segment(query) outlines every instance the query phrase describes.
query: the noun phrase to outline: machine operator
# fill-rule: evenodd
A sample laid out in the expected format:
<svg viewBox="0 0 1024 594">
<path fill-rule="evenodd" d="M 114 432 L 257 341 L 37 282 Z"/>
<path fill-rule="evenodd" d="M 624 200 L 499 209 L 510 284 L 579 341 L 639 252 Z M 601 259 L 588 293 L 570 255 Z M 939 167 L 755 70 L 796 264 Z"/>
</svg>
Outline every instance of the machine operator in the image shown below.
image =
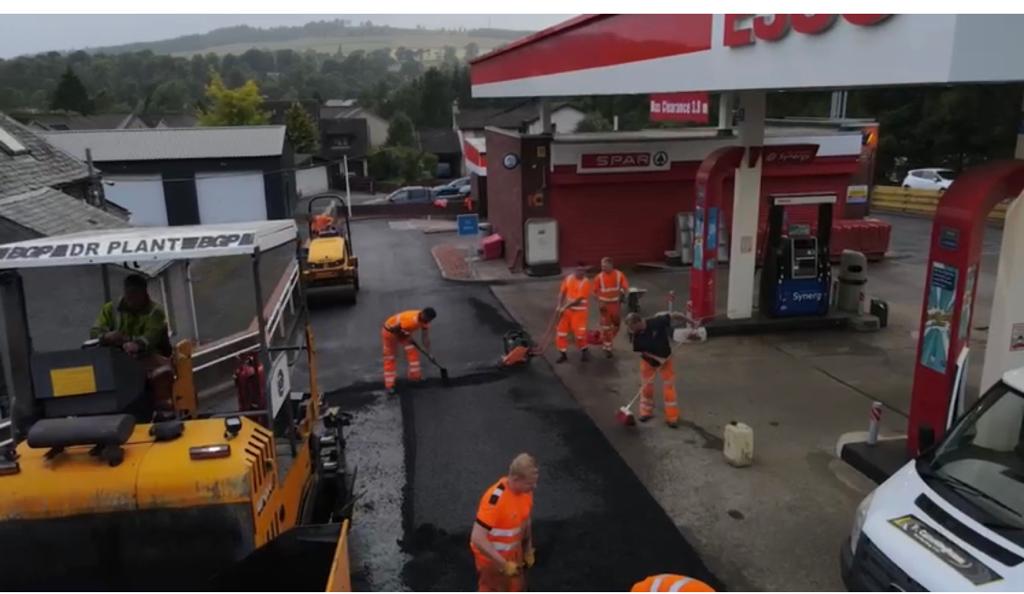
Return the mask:
<svg viewBox="0 0 1024 594">
<path fill-rule="evenodd" d="M 164 308 L 149 297 L 146 277 L 138 274 L 131 274 L 124 279 L 122 298 L 116 302 L 104 303 L 90 332 L 90 338 L 98 339 L 101 346 L 121 349 L 138 360 L 147 371 L 147 382 L 156 408 L 162 410 L 172 409 L 173 372 L 170 366 L 171 347 Z"/>
</svg>

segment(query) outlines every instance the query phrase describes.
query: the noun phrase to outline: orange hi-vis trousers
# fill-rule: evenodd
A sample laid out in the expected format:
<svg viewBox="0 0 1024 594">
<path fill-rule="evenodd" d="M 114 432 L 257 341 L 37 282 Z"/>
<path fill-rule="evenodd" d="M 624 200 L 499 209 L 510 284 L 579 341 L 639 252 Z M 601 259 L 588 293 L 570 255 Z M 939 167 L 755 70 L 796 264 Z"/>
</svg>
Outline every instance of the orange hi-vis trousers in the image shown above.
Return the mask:
<svg viewBox="0 0 1024 594">
<path fill-rule="evenodd" d="M 577 309 L 575 308 L 569 308 L 561 314 L 556 331 L 556 347 L 559 351 L 564 353 L 568 350 L 570 333 L 574 335 L 577 348 L 581 350 L 587 348 L 587 320 L 588 312 L 586 308 Z"/>
<path fill-rule="evenodd" d="M 500 567 L 490 560 L 476 557 L 475 562 L 478 575 L 478 592 L 520 592 L 525 591 L 526 582 L 522 569 L 518 575 L 510 577 L 505 575 Z M 512 555 L 507 555 L 505 559 L 522 564 L 522 557 L 519 553 Z"/>
<path fill-rule="evenodd" d="M 388 330 L 382 328 L 381 333 L 383 356 L 384 382 L 386 390 L 394 388 L 397 377 L 397 368 L 396 353 L 399 345 L 403 346 L 408 366 L 408 378 L 413 381 L 421 380 L 422 376 L 419 353 L 411 343 L 409 338 L 401 338 Z"/>
<path fill-rule="evenodd" d="M 664 363 L 657 367 L 650 364 L 645 359 L 641 358 L 641 377 L 644 385 L 640 401 L 640 416 L 645 417 L 653 416 L 654 406 L 654 381 L 656 373 L 660 375 L 662 383 L 662 389 L 664 404 L 665 419 L 669 422 L 678 422 L 679 414 L 675 384 L 675 377 L 672 359 L 667 359 Z"/>
<path fill-rule="evenodd" d="M 612 344 L 615 337 L 619 332 L 621 324 L 621 305 L 617 300 L 613 302 L 602 301 L 599 307 L 602 341 L 604 350 L 608 351 L 612 350 Z"/>
</svg>

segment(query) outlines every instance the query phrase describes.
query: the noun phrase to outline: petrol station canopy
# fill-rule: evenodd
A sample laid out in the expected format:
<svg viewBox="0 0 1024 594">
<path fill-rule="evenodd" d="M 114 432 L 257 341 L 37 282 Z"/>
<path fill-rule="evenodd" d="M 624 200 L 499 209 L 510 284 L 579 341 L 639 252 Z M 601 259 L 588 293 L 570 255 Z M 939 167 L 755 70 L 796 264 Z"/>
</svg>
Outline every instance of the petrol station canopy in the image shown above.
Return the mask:
<svg viewBox="0 0 1024 594">
<path fill-rule="evenodd" d="M 627 14 L 580 16 L 517 41 L 473 61 L 470 71 L 474 97 L 531 97 L 671 92 L 833 88 L 875 86 L 1002 82 L 1024 80 L 1024 35 L 1024 15 L 787 15 Z"/>
</svg>

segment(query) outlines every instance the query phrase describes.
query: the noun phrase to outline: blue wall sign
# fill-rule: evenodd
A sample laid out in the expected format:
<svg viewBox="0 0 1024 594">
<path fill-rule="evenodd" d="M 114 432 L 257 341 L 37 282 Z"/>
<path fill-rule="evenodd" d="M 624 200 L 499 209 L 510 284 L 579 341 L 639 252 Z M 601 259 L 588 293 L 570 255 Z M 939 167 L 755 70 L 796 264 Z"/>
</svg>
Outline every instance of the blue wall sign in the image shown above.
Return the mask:
<svg viewBox="0 0 1024 594">
<path fill-rule="evenodd" d="M 479 216 L 476 214 L 463 214 L 457 216 L 457 232 L 458 236 L 474 236 L 479 234 Z"/>
</svg>

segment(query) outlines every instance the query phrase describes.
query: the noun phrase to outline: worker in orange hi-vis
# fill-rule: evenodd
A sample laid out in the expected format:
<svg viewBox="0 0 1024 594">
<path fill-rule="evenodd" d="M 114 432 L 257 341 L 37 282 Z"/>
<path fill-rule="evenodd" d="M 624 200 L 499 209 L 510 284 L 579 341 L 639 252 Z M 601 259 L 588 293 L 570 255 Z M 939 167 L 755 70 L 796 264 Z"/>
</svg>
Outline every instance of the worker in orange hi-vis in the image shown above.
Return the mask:
<svg viewBox="0 0 1024 594">
<path fill-rule="evenodd" d="M 399 345 L 403 347 L 408 365 L 408 376 L 411 381 L 421 381 L 422 375 L 418 351 L 412 341 L 413 333 L 419 330 L 421 334 L 423 350 L 430 352 L 429 323 L 436 318 L 436 311 L 429 306 L 421 310 L 409 310 L 398 313 L 388 318 L 382 327 L 381 334 L 383 353 L 383 363 L 385 387 L 389 394 L 395 394 L 395 385 L 397 377 L 397 369 L 396 352 Z"/>
<path fill-rule="evenodd" d="M 607 357 L 612 358 L 612 343 L 621 326 L 621 304 L 629 288 L 628 278 L 619 270 L 615 269 L 611 258 L 607 257 L 601 259 L 601 271 L 595 279 L 594 283 L 599 305 L 602 345 Z"/>
<path fill-rule="evenodd" d="M 699 580 L 685 576 L 674 574 L 658 574 L 647 578 L 633 585 L 630 592 L 715 592 L 715 590 L 707 584 Z"/>
<path fill-rule="evenodd" d="M 559 307 L 560 315 L 556 331 L 556 346 L 560 354 L 555 363 L 562 363 L 566 361 L 570 332 L 574 335 L 577 348 L 581 350 L 581 361 L 589 360 L 587 337 L 588 300 L 592 290 L 592 282 L 586 278 L 586 267 L 580 262 L 573 273 L 566 277 L 561 285 L 559 293 Z"/>
<path fill-rule="evenodd" d="M 481 498 L 471 533 L 470 544 L 479 578 L 479 592 L 519 592 L 525 589 L 524 569 L 530 569 L 535 563 L 535 552 L 532 545 L 531 513 L 533 502 L 533 492 L 538 482 L 539 470 L 535 458 L 523 452 L 513 459 L 507 476 L 503 477 L 485 491 Z"/>
<path fill-rule="evenodd" d="M 319 235 L 332 227 L 334 223 L 334 217 L 329 214 L 326 211 L 322 213 L 314 215 L 310 226 L 311 230 L 314 235 Z"/>
</svg>

